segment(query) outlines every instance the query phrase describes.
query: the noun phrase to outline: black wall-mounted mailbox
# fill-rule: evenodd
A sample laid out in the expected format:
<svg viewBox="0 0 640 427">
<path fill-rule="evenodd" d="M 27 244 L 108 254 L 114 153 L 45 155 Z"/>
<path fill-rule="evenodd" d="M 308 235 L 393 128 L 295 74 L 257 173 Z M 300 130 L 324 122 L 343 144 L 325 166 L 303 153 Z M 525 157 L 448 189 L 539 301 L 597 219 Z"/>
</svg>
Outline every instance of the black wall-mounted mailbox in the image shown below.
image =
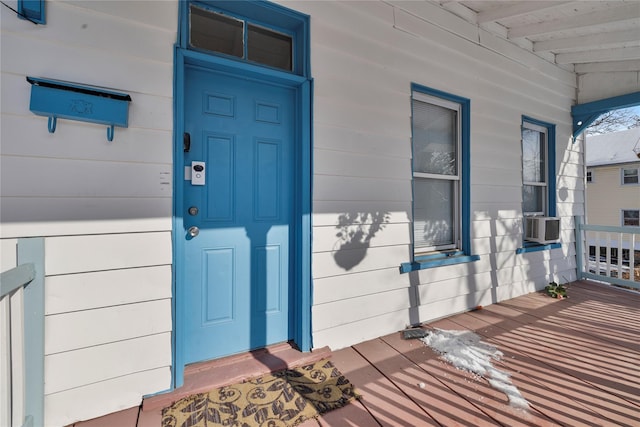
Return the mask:
<svg viewBox="0 0 640 427">
<path fill-rule="evenodd" d="M 34 114 L 49 117 L 48 128 L 51 133 L 55 132 L 58 118 L 82 121 L 107 125 L 107 140 L 113 141 L 114 126 L 128 127 L 128 108 L 132 98 L 127 94 L 98 87 L 42 78 L 27 77 L 27 81 L 32 84 L 30 104 L 30 109 Z"/>
</svg>

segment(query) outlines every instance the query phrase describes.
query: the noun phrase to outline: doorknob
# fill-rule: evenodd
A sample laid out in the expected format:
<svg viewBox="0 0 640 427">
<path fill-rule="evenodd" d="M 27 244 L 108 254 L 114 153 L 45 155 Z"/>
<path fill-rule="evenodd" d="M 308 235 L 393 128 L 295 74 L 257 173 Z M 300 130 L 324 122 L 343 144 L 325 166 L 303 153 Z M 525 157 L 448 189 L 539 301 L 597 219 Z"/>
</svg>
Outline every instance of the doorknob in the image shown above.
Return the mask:
<svg viewBox="0 0 640 427">
<path fill-rule="evenodd" d="M 198 236 L 199 232 L 199 228 L 197 226 L 193 226 L 189 228 L 188 231 L 189 236 L 194 237 Z"/>
</svg>

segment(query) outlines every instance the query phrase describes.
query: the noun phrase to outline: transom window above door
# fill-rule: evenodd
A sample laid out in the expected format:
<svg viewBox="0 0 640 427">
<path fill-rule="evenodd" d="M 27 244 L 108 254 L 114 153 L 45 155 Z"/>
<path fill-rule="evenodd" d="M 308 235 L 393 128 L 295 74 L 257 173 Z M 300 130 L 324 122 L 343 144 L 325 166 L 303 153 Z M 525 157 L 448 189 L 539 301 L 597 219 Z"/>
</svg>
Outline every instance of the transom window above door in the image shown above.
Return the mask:
<svg viewBox="0 0 640 427">
<path fill-rule="evenodd" d="M 189 9 L 190 26 L 189 39 L 190 47 L 218 53 L 287 71 L 293 71 L 294 36 L 285 30 L 278 31 L 248 20 L 192 4 Z"/>
</svg>

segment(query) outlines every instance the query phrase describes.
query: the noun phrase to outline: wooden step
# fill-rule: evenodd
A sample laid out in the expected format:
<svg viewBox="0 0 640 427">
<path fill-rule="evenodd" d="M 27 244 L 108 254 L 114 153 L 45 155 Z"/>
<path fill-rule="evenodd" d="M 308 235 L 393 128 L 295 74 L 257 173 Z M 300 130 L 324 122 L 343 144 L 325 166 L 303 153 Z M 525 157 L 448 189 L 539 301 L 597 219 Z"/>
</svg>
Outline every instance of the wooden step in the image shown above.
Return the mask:
<svg viewBox="0 0 640 427">
<path fill-rule="evenodd" d="M 166 407 L 183 398 L 197 393 L 201 393 L 280 370 L 302 366 L 332 356 L 329 347 L 324 347 L 307 352 L 301 352 L 289 343 L 281 343 L 262 349 L 205 362 L 189 365 L 185 368 L 184 385 L 180 388 L 167 393 L 145 398 L 142 407 L 143 411 L 153 411 Z"/>
</svg>

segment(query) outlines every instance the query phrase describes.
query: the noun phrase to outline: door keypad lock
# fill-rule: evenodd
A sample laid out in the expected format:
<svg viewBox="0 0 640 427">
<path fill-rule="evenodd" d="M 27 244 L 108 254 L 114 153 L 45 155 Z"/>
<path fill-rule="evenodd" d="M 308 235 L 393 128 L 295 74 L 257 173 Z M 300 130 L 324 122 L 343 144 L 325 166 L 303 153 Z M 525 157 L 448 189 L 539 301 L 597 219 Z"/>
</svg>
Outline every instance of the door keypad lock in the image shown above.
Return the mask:
<svg viewBox="0 0 640 427">
<path fill-rule="evenodd" d="M 205 171 L 206 166 L 205 162 L 199 161 L 192 161 L 191 166 L 191 185 L 199 185 L 201 186 L 205 184 L 206 169 Z"/>
</svg>

